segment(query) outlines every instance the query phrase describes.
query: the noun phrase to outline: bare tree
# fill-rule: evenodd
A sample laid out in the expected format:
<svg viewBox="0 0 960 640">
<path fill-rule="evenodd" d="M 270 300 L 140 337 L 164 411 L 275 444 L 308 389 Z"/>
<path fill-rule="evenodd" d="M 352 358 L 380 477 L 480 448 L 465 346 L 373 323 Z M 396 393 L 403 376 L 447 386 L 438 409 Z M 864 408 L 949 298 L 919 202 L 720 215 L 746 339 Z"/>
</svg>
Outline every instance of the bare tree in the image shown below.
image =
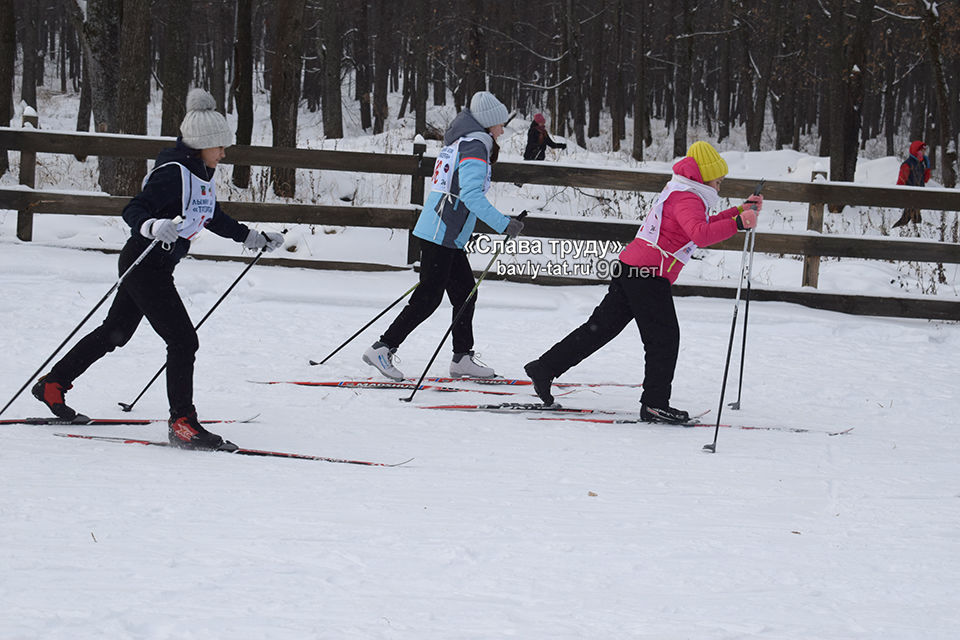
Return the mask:
<svg viewBox="0 0 960 640">
<path fill-rule="evenodd" d="M 272 71 L 271 110 L 271 120 L 273 131 L 273 143 L 275 147 L 295 148 L 297 143 L 297 125 L 299 108 L 303 23 L 305 0 L 279 0 L 274 4 L 275 44 Z M 296 173 L 294 168 L 271 167 L 271 178 L 274 194 L 284 197 L 294 197 L 296 185 Z"/>
<path fill-rule="evenodd" d="M 42 80 L 42 73 L 38 73 L 42 68 L 42 64 L 38 64 L 38 58 L 42 58 L 43 46 L 38 40 L 39 20 L 39 3 L 35 1 L 22 3 L 21 28 L 22 73 L 21 80 L 21 100 L 28 105 L 36 109 L 38 105 L 36 89 L 38 80 Z"/>
<path fill-rule="evenodd" d="M 150 0 L 123 0 L 121 29 L 119 42 L 120 50 L 124 52 L 124 61 L 118 70 L 118 83 L 125 89 L 123 99 L 118 99 L 117 108 L 118 129 L 120 133 L 145 135 L 147 131 L 147 107 L 150 85 Z M 114 193 L 132 195 L 139 191 L 141 181 L 146 172 L 145 160 L 119 159 L 117 165 L 117 178 Z"/>
<path fill-rule="evenodd" d="M 118 132 L 116 100 L 119 77 L 119 59 L 116 53 L 119 49 L 120 21 L 122 14 L 122 0 L 87 0 L 85 17 L 78 4 L 73 6 L 75 19 L 81 21 L 79 30 L 82 34 L 85 66 L 90 87 L 90 104 L 96 132 Z M 98 159 L 100 188 L 107 193 L 115 193 L 117 189 L 117 160 L 111 157 L 101 155 Z"/>
<path fill-rule="evenodd" d="M 341 82 L 341 65 L 343 50 L 343 43 L 341 21 L 341 9 L 339 0 L 324 0 L 323 5 L 321 52 L 323 76 L 322 97 L 324 135 L 328 138 L 343 138 L 343 129 Z"/>
<path fill-rule="evenodd" d="M 389 42 L 393 27 L 388 13 L 391 3 L 376 1 L 372 3 L 373 39 L 374 63 L 373 82 L 373 134 L 383 133 L 385 122 L 389 114 L 387 98 L 389 73 Z"/>
<path fill-rule="evenodd" d="M 14 67 L 16 56 L 16 14 L 13 0 L 0 0 L 0 126 L 9 126 L 13 117 L 13 95 Z M 9 169 L 9 158 L 5 149 L 0 149 L 0 177 Z"/>
<path fill-rule="evenodd" d="M 161 136 L 178 136 L 180 132 L 179 127 L 185 115 L 185 103 L 192 76 L 193 50 L 191 37 L 192 9 L 193 0 L 164 0 L 167 9 L 163 12 L 163 36 L 160 51 L 161 76 L 163 84 L 161 126 Z"/>
<path fill-rule="evenodd" d="M 927 0 L 914 0 L 923 19 L 925 38 L 929 53 L 928 60 L 932 71 L 937 107 L 937 130 L 940 153 L 940 166 L 943 185 L 948 188 L 955 188 L 957 179 L 956 172 L 957 151 L 952 132 L 951 119 L 951 108 L 948 98 L 948 90 L 943 59 L 943 23 L 935 3 Z"/>
<path fill-rule="evenodd" d="M 251 143 L 253 124 L 253 105 L 252 92 L 253 70 L 252 35 L 252 0 L 238 0 L 236 16 L 236 38 L 234 50 L 234 80 L 231 92 L 235 102 L 238 116 L 236 138 L 236 144 L 247 145 Z M 235 186 L 246 189 L 250 183 L 250 167 L 245 165 L 234 165 L 232 180 Z"/>
</svg>

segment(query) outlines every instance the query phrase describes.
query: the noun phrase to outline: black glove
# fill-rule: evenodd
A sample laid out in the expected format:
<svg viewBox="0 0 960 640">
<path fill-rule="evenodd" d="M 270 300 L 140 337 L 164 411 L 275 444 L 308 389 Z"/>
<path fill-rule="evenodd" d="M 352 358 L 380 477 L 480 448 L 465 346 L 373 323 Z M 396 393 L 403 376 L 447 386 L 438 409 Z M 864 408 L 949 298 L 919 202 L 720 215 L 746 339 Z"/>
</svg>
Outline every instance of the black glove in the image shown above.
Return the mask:
<svg viewBox="0 0 960 640">
<path fill-rule="evenodd" d="M 525 224 L 516 217 L 511 217 L 509 222 L 504 232 L 508 239 L 515 239 L 522 231 Z"/>
<path fill-rule="evenodd" d="M 561 143 L 559 146 L 559 149 L 564 150 L 566 150 L 567 146 L 565 143 Z"/>
</svg>

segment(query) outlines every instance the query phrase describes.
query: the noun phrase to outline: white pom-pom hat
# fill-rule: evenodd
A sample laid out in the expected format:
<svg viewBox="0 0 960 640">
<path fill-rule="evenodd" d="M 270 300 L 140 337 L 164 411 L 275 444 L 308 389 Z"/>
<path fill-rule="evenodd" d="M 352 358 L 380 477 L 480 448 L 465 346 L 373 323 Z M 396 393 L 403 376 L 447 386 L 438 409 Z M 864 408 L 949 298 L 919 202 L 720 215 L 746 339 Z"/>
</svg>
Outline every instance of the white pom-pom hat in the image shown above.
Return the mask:
<svg viewBox="0 0 960 640">
<path fill-rule="evenodd" d="M 201 88 L 195 88 L 189 92 L 186 101 L 187 112 L 180 126 L 181 133 L 184 144 L 194 149 L 201 149 L 217 147 L 226 147 L 233 144 L 233 135 L 223 115 L 216 111 L 216 103 L 211 94 Z"/>
</svg>

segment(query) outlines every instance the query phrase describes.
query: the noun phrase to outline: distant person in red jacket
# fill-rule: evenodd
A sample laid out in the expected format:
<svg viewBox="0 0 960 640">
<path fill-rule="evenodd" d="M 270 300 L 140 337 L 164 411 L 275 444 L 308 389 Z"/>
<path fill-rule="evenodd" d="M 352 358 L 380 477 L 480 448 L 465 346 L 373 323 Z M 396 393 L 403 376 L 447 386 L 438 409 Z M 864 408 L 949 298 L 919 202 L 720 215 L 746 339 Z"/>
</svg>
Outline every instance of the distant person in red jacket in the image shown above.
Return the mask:
<svg viewBox="0 0 960 640">
<path fill-rule="evenodd" d="M 545 149 L 547 146 L 558 149 L 566 149 L 567 144 L 554 142 L 550 137 L 545 126 L 545 118 L 542 113 L 536 113 L 528 131 L 528 139 L 524 154 L 524 160 L 545 160 Z"/>
<path fill-rule="evenodd" d="M 622 251 L 611 269 L 613 276 L 607 293 L 587 321 L 524 368 L 544 404 L 553 404 L 552 381 L 615 338 L 632 320 L 639 327 L 645 361 L 640 417 L 643 421 L 679 424 L 690 420 L 688 412 L 669 407 L 680 342 L 680 331 L 672 295 L 672 285 L 696 248 L 713 244 L 732 237 L 739 231 L 756 227 L 763 200 L 761 195 L 750 196 L 747 202 L 712 215 L 709 211 L 719 204 L 718 188 L 728 170 L 726 162 L 708 142 L 699 141 L 691 145 L 685 157 L 673 165 L 673 175 L 650 209 L 634 240 Z M 637 353 L 626 354 L 631 364 L 637 360 Z"/>
<path fill-rule="evenodd" d="M 902 185 L 923 187 L 930 178 L 931 172 L 929 166 L 929 161 L 926 155 L 928 147 L 922 140 L 916 140 L 911 143 L 909 150 L 910 154 L 906 161 L 902 163 L 898 177 L 897 184 Z M 892 227 L 905 226 L 908 222 L 921 223 L 921 212 L 919 208 L 905 208 L 901 217 Z"/>
</svg>

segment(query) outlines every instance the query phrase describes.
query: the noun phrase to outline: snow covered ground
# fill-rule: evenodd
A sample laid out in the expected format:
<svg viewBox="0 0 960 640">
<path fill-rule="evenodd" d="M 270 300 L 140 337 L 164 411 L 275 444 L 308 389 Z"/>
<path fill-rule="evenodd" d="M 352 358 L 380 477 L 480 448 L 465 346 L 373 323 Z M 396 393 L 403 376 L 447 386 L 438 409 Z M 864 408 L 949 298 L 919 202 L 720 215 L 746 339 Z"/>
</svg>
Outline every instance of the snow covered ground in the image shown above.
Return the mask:
<svg viewBox="0 0 960 640">
<path fill-rule="evenodd" d="M 374 468 L 306 461 L 249 458 L 60 439 L 49 434 L 65 431 L 163 439 L 166 427 L 0 427 L 0 603 L 0 638 L 860 638 L 953 639 L 960 622 L 955 596 L 960 565 L 955 382 L 960 330 L 957 324 L 845 316 L 777 303 L 752 303 L 742 410 L 724 410 L 724 422 L 811 428 L 813 433 L 721 429 L 717 455 L 701 452 L 713 430 L 526 420 L 524 416 L 422 410 L 424 404 L 497 401 L 490 395 L 420 391 L 411 405 L 397 401 L 405 392 L 256 385 L 253 380 L 361 378 L 370 374 L 359 355 L 392 314 L 321 368 L 306 362 L 325 355 L 413 283 L 413 273 L 359 274 L 255 267 L 202 328 L 196 387 L 201 418 L 241 418 L 260 413 L 256 423 L 223 425 L 218 432 L 244 446 L 386 462 L 416 459 L 400 468 Z M 0 338 L 5 352 L 0 369 L 4 403 L 107 290 L 115 277 L 115 256 L 14 241 L 4 227 L 0 242 Z M 482 285 L 476 322 L 479 350 L 503 375 L 522 375 L 522 366 L 583 320 L 603 293 L 600 287 L 555 288 L 489 281 Z M 674 405 L 715 415 L 732 310 L 730 301 L 684 298 L 677 301 L 683 334 Z M 127 346 L 94 365 L 69 394 L 70 403 L 89 414 L 116 418 L 163 361 L 163 344 L 147 326 Z M 635 329 L 631 329 L 565 377 L 570 381 L 640 381 L 641 347 Z M 243 266 L 186 260 L 177 271 L 178 284 L 195 319 L 210 307 Z M 450 318 L 443 310 L 416 331 L 399 352 L 407 375 L 420 374 Z M 567 405 L 636 411 L 637 390 L 605 387 L 565 395 Z M 164 417 L 166 407 L 162 380 L 137 405 L 135 417 Z M 43 415 L 45 408 L 25 394 L 3 416 Z M 445 349 L 430 373 L 445 375 L 449 352 Z M 821 433 L 852 427 L 846 436 Z"/>
<path fill-rule="evenodd" d="M 54 438 L 61 431 L 163 439 L 166 427 L 0 427 L 0 638 L 350 638 L 949 639 L 960 626 L 956 590 L 960 559 L 955 385 L 960 334 L 958 323 L 846 316 L 779 303 L 751 303 L 742 410 L 723 409 L 723 422 L 762 427 L 800 427 L 812 432 L 721 429 L 716 456 L 702 452 L 713 429 L 528 420 L 525 416 L 442 412 L 421 408 L 430 404 L 499 401 L 495 395 L 420 391 L 411 405 L 397 401 L 408 392 L 258 385 L 254 381 L 359 379 L 372 374 L 359 355 L 396 314 L 392 312 L 321 368 L 306 361 L 322 358 L 414 283 L 415 273 L 341 273 L 256 266 L 201 329 L 195 393 L 201 418 L 259 418 L 214 429 L 242 446 L 382 462 L 415 459 L 403 467 L 387 468 L 185 452 Z M 120 248 L 128 232 L 120 219 L 37 215 L 34 243 L 15 240 L 16 213 L 0 210 L 0 403 L 11 396 L 113 284 L 117 257 L 80 248 Z M 482 358 L 509 377 L 585 319 L 603 294 L 603 287 L 543 287 L 487 280 L 481 287 L 475 325 Z M 732 311 L 731 301 L 679 297 L 682 343 L 673 405 L 716 417 Z M 97 417 L 123 417 L 117 402 L 130 402 L 164 360 L 163 343 L 147 326 L 128 345 L 93 366 L 69 394 L 71 405 Z M 957 265 L 947 266 L 947 284 L 938 283 L 931 266 L 831 259 L 821 266 L 821 289 L 877 295 L 928 292 L 957 297 Z M 496 184 L 490 195 L 505 212 L 536 208 L 537 213 L 637 218 L 648 195 Z M 297 228 L 287 238 L 295 257 L 403 263 L 406 234 L 380 230 Z M 404 204 L 408 180 L 302 171 L 298 201 Z M 742 131 L 721 147 L 734 176 L 806 180 L 827 161 L 792 151 L 742 154 Z M 410 151 L 412 119 L 393 121 L 383 136 L 363 135 L 348 114 L 346 140 L 322 140 L 317 114 L 301 115 L 300 146 L 403 153 Z M 564 378 L 574 382 L 641 381 L 641 342 L 633 327 Z M 201 318 L 244 265 L 186 260 L 177 270 L 177 284 L 194 319 Z M 96 161 L 41 154 L 37 180 L 42 188 L 95 190 Z M 450 319 L 446 306 L 412 335 L 399 352 L 407 376 L 420 375 Z M 900 211 L 855 208 L 827 218 L 828 233 L 883 234 Z M 567 406 L 637 411 L 637 389 L 602 387 L 576 390 L 560 400 Z M 735 281 L 740 256 L 707 251 L 685 270 L 680 283 Z M 760 287 L 798 287 L 801 265 L 796 258 L 758 255 L 754 283 Z M 599 166 L 638 166 L 597 139 L 550 159 Z M 72 129 L 76 97 L 41 91 L 41 127 Z M 759 231 L 803 230 L 807 214 L 803 205 L 768 202 Z M 875 155 L 861 159 L 858 182 L 891 185 L 900 161 Z M 162 380 L 136 405 L 134 417 L 166 417 Z M 246 192 L 229 187 L 226 166 L 217 183 L 226 199 L 271 199 L 262 177 Z M 646 169 L 669 170 L 672 137 L 659 129 Z M 518 159 L 529 120 L 518 119 L 507 129 L 503 157 Z M 194 251 L 240 255 L 239 246 L 205 233 Z M 43 415 L 45 409 L 25 392 L 2 417 Z M 269 119 L 260 103 L 256 143 L 269 144 Z M 430 121 L 440 127 L 453 116 L 451 107 L 431 110 Z M 940 218 L 926 214 L 921 236 L 935 238 Z M 727 400 L 735 399 L 739 361 L 734 357 Z M 445 375 L 450 352 L 445 348 L 430 374 Z M 157 101 L 153 101 L 150 134 L 158 134 Z M 16 171 L 0 183 L 16 184 Z"/>
</svg>

